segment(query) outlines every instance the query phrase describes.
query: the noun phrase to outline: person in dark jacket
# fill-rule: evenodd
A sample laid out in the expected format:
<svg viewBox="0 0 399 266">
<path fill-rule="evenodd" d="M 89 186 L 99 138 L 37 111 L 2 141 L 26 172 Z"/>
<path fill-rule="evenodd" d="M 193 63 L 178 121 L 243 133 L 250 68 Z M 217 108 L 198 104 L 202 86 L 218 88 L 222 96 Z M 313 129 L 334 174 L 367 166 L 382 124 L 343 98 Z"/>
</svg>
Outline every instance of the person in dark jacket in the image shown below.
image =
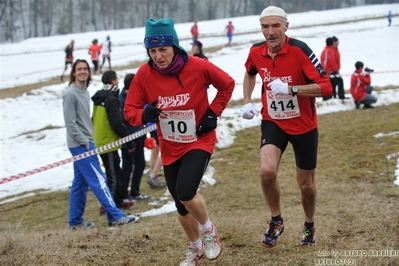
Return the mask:
<svg viewBox="0 0 399 266">
<path fill-rule="evenodd" d="M 66 56 L 65 59 L 65 66 L 61 76 L 60 78 L 62 82 L 63 80 L 63 78 L 68 67 L 68 65 L 71 65 L 72 68 L 73 60 L 74 42 L 74 40 L 71 40 L 70 44 L 67 45 L 65 49 Z"/>
<path fill-rule="evenodd" d="M 204 55 L 202 49 L 203 46 L 201 42 L 200 41 L 196 41 L 190 44 L 192 44 L 192 52 L 193 56 L 194 56 L 208 60 L 207 56 Z M 208 83 L 207 88 L 209 88 L 209 84 Z"/>
<path fill-rule="evenodd" d="M 129 152 L 129 147 L 125 144 L 122 145 L 122 181 L 124 196 L 134 201 L 138 201 L 150 198 L 148 195 L 142 195 L 140 192 L 140 186 L 144 170 L 146 165 L 144 153 L 144 141 L 146 137 L 142 136 L 134 140 L 136 146 L 134 152 Z M 119 96 L 119 101 L 121 110 L 124 110 L 125 102 L 130 85 L 134 78 L 135 74 L 126 74 L 124 81 L 124 87 Z M 132 126 L 126 121 L 124 117 L 123 112 L 121 112 L 121 117 L 123 124 L 128 128 L 130 135 L 144 128 L 144 126 Z M 130 181 L 131 178 L 131 186 L 130 193 L 128 192 L 128 188 Z"/>
<path fill-rule="evenodd" d="M 121 116 L 121 110 L 119 104 L 119 99 L 118 78 L 115 71 L 109 70 L 102 75 L 102 81 L 104 85 L 103 89 L 97 91 L 91 99 L 94 103 L 92 120 L 94 128 L 94 139 L 96 147 L 100 147 L 113 142 L 119 139 L 131 135 L 128 129 L 123 123 Z M 116 203 L 119 208 L 123 209 L 130 208 L 134 203 L 130 200 L 125 198 L 123 191 L 122 178 L 122 171 L 120 167 L 120 159 L 118 151 L 122 146 L 117 146 L 99 154 L 101 158 L 105 169 L 109 187 Z M 133 152 L 136 144 L 132 141 L 126 143 L 129 152 Z M 102 213 L 102 208 L 100 208 L 100 212 Z"/>
<path fill-rule="evenodd" d="M 203 53 L 202 48 L 203 46 L 201 42 L 199 41 L 193 41 L 195 42 L 191 43 L 192 47 L 192 52 L 193 56 L 196 56 L 200 58 L 208 59 Z"/>
</svg>

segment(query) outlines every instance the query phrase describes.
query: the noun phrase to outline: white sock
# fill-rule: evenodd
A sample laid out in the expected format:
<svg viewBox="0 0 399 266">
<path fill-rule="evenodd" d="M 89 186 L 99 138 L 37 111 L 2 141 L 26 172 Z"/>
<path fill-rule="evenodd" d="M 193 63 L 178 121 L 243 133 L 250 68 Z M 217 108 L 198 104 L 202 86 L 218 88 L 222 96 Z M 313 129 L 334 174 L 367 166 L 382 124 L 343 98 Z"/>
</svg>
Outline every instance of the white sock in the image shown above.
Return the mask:
<svg viewBox="0 0 399 266">
<path fill-rule="evenodd" d="M 212 227 L 212 223 L 208 217 L 208 220 L 207 221 L 204 225 L 200 224 L 199 225 L 200 231 L 203 231 L 204 230 Z"/>
<path fill-rule="evenodd" d="M 155 174 L 150 174 L 150 178 L 153 179 L 157 177 L 157 175 Z"/>
<path fill-rule="evenodd" d="M 200 237 L 197 241 L 193 242 L 190 241 L 190 246 L 196 247 L 197 249 L 201 250 L 202 248 L 202 241 Z"/>
</svg>

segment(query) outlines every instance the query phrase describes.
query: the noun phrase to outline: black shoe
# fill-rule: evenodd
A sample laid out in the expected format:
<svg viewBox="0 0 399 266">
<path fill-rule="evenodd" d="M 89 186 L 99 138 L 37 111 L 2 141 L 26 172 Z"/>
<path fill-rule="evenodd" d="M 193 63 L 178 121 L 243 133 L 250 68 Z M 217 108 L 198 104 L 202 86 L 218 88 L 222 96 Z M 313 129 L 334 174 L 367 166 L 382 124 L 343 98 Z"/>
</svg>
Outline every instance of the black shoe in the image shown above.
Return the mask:
<svg viewBox="0 0 399 266">
<path fill-rule="evenodd" d="M 361 108 L 360 107 L 360 102 L 358 101 L 354 101 L 356 108 L 357 109 Z"/>
<path fill-rule="evenodd" d="M 348 97 L 339 98 L 342 100 L 345 99 L 349 99 L 349 97 Z"/>
<path fill-rule="evenodd" d="M 366 109 L 373 108 L 375 107 L 369 104 L 365 104 L 363 108 Z"/>
</svg>

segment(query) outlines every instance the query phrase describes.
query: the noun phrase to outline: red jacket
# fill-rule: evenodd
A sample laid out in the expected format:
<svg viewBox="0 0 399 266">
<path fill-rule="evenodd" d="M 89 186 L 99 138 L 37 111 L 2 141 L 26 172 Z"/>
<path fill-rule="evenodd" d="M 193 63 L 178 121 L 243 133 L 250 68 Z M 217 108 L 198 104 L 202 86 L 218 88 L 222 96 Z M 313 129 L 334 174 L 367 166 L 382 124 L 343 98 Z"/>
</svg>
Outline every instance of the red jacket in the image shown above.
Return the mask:
<svg viewBox="0 0 399 266">
<path fill-rule="evenodd" d="M 333 52 L 334 50 L 335 61 L 336 71 L 334 68 L 334 71 L 339 72 L 340 68 L 340 53 L 337 47 L 333 46 L 332 47 Z"/>
<path fill-rule="evenodd" d="M 210 62 L 197 57 L 189 55 L 188 60 L 178 76 L 162 75 L 148 64 L 144 64 L 139 68 L 131 85 L 126 99 L 124 111 L 125 118 L 131 125 L 138 126 L 143 124 L 142 115 L 144 110 L 143 106 L 157 100 L 157 107 L 165 111 L 169 111 L 169 118 L 171 119 L 163 129 L 161 123 L 157 123 L 157 133 L 160 144 L 161 156 L 164 165 L 168 165 L 172 163 L 189 151 L 195 149 L 200 149 L 212 153 L 216 142 L 216 134 L 215 130 L 199 137 L 194 134 L 188 137 L 193 137 L 194 141 L 187 143 L 178 142 L 170 139 L 170 135 L 174 137 L 181 133 L 182 137 L 187 137 L 184 132 L 195 132 L 206 112 L 209 106 L 217 116 L 220 116 L 230 100 L 236 82 L 225 72 Z M 217 89 L 217 93 L 213 101 L 209 104 L 207 88 L 208 84 L 212 84 Z M 172 112 L 181 115 L 173 120 L 172 116 Z"/>
<path fill-rule="evenodd" d="M 198 37 L 199 33 L 198 31 L 198 27 L 196 24 L 192 26 L 191 31 L 192 36 Z"/>
<path fill-rule="evenodd" d="M 101 50 L 101 46 L 97 44 L 94 44 L 90 46 L 88 50 L 91 55 L 91 58 L 93 61 L 97 61 Z"/>
<path fill-rule="evenodd" d="M 330 46 L 326 46 L 324 50 L 322 51 L 320 59 L 321 61 L 321 63 L 327 74 L 329 74 L 333 72 L 339 72 L 339 65 L 337 62 L 336 50 L 334 47 Z"/>
<path fill-rule="evenodd" d="M 329 79 L 314 53 L 304 42 L 287 37 L 283 47 L 273 59 L 268 54 L 268 46 L 267 42 L 257 43 L 252 46 L 245 64 L 246 70 L 249 75 L 254 75 L 259 74 L 263 80 L 262 89 L 262 120 L 270 120 L 274 122 L 283 130 L 289 134 L 296 135 L 305 133 L 317 128 L 317 117 L 315 99 L 298 95 L 292 98 L 289 98 L 294 96 L 287 96 L 287 100 L 298 101 L 298 106 L 294 106 L 290 104 L 286 106 L 281 106 L 280 102 L 276 101 L 268 105 L 268 100 L 270 99 L 271 89 L 265 85 L 278 78 L 290 85 L 304 85 L 313 83 L 317 83 L 321 88 L 322 92 L 322 96 L 329 96 L 332 92 L 332 87 Z M 299 110 L 301 116 L 284 119 L 274 119 L 270 116 L 269 111 L 272 107 L 275 110 L 287 112 L 287 117 L 291 115 L 290 111 Z"/>
<path fill-rule="evenodd" d="M 351 78 L 351 82 L 350 91 L 352 96 L 354 100 L 359 101 L 363 101 L 366 97 L 367 95 L 366 86 L 370 86 L 371 82 L 370 74 L 361 72 L 361 70 L 357 70 L 352 74 Z"/>
</svg>

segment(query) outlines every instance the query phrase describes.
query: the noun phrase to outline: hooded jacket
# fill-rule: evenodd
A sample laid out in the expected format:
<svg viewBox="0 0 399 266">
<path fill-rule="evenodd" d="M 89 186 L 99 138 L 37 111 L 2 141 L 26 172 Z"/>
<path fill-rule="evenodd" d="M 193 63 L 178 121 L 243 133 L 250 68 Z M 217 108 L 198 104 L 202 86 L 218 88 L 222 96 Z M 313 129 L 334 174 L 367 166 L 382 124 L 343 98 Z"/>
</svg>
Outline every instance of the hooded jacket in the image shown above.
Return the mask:
<svg viewBox="0 0 399 266">
<path fill-rule="evenodd" d="M 130 133 L 127 127 L 123 123 L 121 116 L 121 111 L 118 98 L 119 90 L 113 92 L 109 90 L 99 90 L 91 98 L 94 103 L 92 120 L 94 127 L 94 141 L 96 146 L 100 147 L 115 141 L 121 138 L 128 136 Z M 129 149 L 133 149 L 135 147 L 135 143 L 131 141 L 126 143 L 126 144 Z M 102 154 L 117 150 L 121 148 L 121 146 L 118 146 L 111 149 L 101 153 Z"/>
<path fill-rule="evenodd" d="M 371 79 L 369 74 L 365 73 L 360 70 L 357 70 L 352 74 L 351 79 L 351 85 L 350 90 L 351 94 L 355 101 L 362 101 L 366 99 L 367 93 L 366 87 L 370 85 L 371 83 Z"/>
</svg>

